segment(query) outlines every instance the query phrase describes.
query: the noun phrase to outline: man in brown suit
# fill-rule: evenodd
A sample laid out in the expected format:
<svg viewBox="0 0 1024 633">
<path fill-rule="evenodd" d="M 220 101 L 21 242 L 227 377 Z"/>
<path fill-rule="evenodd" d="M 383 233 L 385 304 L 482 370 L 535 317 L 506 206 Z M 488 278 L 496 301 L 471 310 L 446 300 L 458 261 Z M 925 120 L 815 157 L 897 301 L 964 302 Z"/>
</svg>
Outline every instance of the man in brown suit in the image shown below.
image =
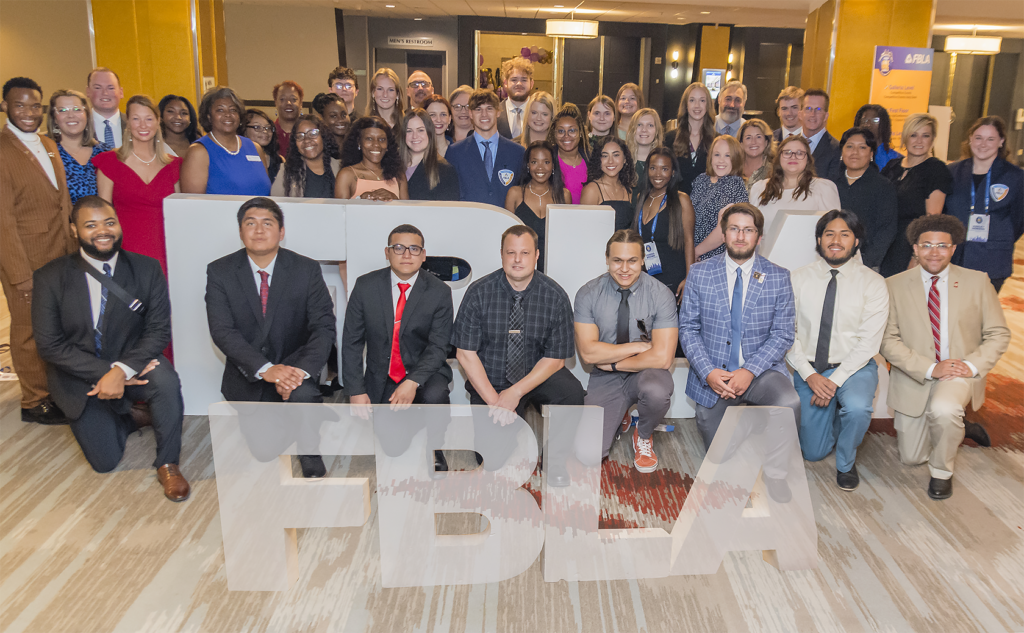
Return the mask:
<svg viewBox="0 0 1024 633">
<path fill-rule="evenodd" d="M 965 436 L 964 409 L 969 401 L 976 411 L 984 404 L 985 377 L 1009 346 L 1010 334 L 997 295 L 985 273 L 950 265 L 956 246 L 964 241 L 965 227 L 956 217 L 948 215 L 931 215 L 915 219 L 907 229 L 907 238 L 913 246 L 918 266 L 889 278 L 890 310 L 880 352 L 891 363 L 888 403 L 895 411 L 895 423 L 901 460 L 912 465 L 928 462 L 931 479 L 927 492 L 932 499 L 945 499 L 952 495 L 951 481 L 957 449 Z"/>
<path fill-rule="evenodd" d="M 7 122 L 0 134 L 0 279 L 11 313 L 10 344 L 13 363 L 22 387 L 22 421 L 49 424 L 67 423 L 63 414 L 53 403 L 48 393 L 45 363 L 38 356 L 32 331 L 31 304 L 34 271 L 51 261 L 74 251 L 69 227 L 71 206 L 64 170 L 55 142 L 36 133 L 43 119 L 41 87 L 32 79 L 17 77 L 5 82 L 0 110 L 7 114 Z"/>
</svg>

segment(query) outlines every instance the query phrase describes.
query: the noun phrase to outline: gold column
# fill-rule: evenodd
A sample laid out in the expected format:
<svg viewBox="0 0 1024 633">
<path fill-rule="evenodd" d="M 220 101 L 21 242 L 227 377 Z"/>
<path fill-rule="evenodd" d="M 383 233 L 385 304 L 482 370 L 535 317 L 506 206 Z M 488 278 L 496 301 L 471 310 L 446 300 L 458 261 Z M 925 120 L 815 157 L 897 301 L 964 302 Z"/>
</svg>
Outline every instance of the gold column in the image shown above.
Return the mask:
<svg viewBox="0 0 1024 633">
<path fill-rule="evenodd" d="M 702 74 L 704 69 L 720 69 L 724 71 L 728 68 L 729 44 L 731 28 L 727 26 L 706 25 L 701 28 L 700 51 L 698 65 L 698 79 Z M 723 87 L 724 85 L 724 73 L 723 75 Z"/>
</svg>

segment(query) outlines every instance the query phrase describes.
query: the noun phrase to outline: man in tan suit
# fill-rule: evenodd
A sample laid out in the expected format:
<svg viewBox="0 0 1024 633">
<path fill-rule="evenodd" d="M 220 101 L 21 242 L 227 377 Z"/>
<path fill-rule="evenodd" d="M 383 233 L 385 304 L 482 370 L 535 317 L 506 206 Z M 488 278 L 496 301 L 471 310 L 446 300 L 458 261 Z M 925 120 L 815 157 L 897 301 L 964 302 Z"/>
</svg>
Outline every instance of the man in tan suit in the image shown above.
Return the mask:
<svg viewBox="0 0 1024 633">
<path fill-rule="evenodd" d="M 906 236 L 913 246 L 918 266 L 889 278 L 890 310 L 880 352 L 891 364 L 888 403 L 895 411 L 895 423 L 901 460 L 912 465 L 928 462 L 931 477 L 927 493 L 934 499 L 945 499 L 952 495 L 951 481 L 957 449 L 965 436 L 964 409 L 969 401 L 976 411 L 984 404 L 985 377 L 1009 346 L 1010 334 L 997 296 L 985 273 L 949 265 L 956 248 L 965 238 L 965 228 L 959 220 L 949 215 L 922 216 L 911 223 Z"/>
<path fill-rule="evenodd" d="M 5 82 L 0 110 L 7 114 L 7 122 L 0 134 L 0 279 L 11 313 L 10 341 L 12 360 L 22 388 L 22 421 L 49 424 L 67 423 L 63 414 L 53 403 L 48 393 L 45 363 L 38 357 L 31 324 L 32 275 L 36 269 L 74 250 L 69 227 L 71 206 L 65 174 L 56 143 L 36 133 L 43 119 L 41 87 L 32 79 L 17 77 Z"/>
</svg>

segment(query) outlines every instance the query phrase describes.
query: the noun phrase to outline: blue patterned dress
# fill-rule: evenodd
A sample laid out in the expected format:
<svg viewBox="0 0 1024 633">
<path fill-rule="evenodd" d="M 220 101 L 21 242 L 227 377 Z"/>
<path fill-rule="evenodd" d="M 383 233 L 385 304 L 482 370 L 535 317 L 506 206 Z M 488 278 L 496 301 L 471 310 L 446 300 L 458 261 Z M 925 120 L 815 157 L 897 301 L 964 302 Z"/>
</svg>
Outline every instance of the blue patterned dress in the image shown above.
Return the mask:
<svg viewBox="0 0 1024 633">
<path fill-rule="evenodd" d="M 89 160 L 84 166 L 73 157 L 58 143 L 59 152 L 65 170 L 66 178 L 72 204 L 76 203 L 78 199 L 88 195 L 97 195 L 97 186 L 96 169 L 92 160 L 99 153 L 111 150 L 105 143 L 98 143 L 93 146 L 93 150 Z"/>
</svg>

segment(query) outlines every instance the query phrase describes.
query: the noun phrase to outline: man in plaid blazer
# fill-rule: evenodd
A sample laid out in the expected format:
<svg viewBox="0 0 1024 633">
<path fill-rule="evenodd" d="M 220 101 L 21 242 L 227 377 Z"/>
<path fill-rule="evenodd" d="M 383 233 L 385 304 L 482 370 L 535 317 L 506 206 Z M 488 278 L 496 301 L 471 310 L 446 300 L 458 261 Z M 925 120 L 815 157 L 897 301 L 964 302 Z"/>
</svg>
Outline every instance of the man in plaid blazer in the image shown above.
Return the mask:
<svg viewBox="0 0 1024 633">
<path fill-rule="evenodd" d="M 785 356 L 795 339 L 795 305 L 789 271 L 773 264 L 755 252 L 763 231 L 763 215 L 750 203 L 738 203 L 726 210 L 721 220 L 727 252 L 692 266 L 687 278 L 679 318 L 680 341 L 690 365 L 685 393 L 696 402 L 697 425 L 707 450 L 711 445 L 727 407 L 740 404 L 791 407 L 799 429 L 800 402 L 785 364 Z M 768 477 L 785 476 L 783 471 L 773 475 L 766 466 L 765 473 Z M 736 286 L 738 276 L 742 284 Z"/>
</svg>

